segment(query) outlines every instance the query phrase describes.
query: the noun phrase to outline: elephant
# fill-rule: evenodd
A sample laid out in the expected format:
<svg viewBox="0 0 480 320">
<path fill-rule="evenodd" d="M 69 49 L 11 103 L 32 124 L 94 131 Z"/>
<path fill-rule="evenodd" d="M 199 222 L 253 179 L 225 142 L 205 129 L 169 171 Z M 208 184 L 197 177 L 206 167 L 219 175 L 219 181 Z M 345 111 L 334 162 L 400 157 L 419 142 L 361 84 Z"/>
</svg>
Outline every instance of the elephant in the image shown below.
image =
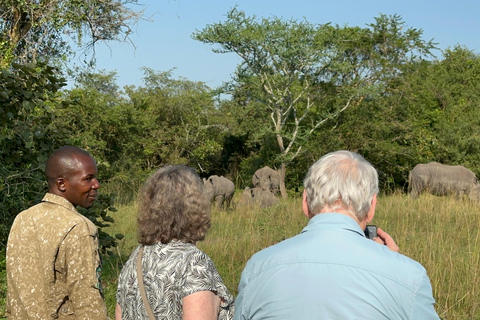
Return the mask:
<svg viewBox="0 0 480 320">
<path fill-rule="evenodd" d="M 204 179 L 205 192 L 212 203 L 215 203 L 216 208 L 221 208 L 222 206 L 227 209 L 230 208 L 235 189 L 233 182 L 226 178 L 222 176 L 212 175 L 208 179 Z"/>
<path fill-rule="evenodd" d="M 257 205 L 263 208 L 272 206 L 280 202 L 279 200 L 274 194 L 267 190 L 263 190 L 258 187 L 252 188 L 246 187 L 243 192 L 242 197 L 240 201 L 241 205 L 246 206 L 252 206 Z"/>
<path fill-rule="evenodd" d="M 409 174 L 409 186 L 410 194 L 413 198 L 417 198 L 422 192 L 428 192 L 434 195 L 441 196 L 453 195 L 458 199 L 466 195 L 473 201 L 480 201 L 480 187 L 477 179 L 474 173 L 470 170 L 462 166 L 451 166 L 445 165 L 435 162 L 431 162 L 426 164 L 419 164 L 415 166 Z"/>
<path fill-rule="evenodd" d="M 276 195 L 279 191 L 280 181 L 280 177 L 279 172 L 266 166 L 264 168 L 258 169 L 252 177 L 252 182 L 255 189 L 257 187 L 263 190 L 267 190 Z"/>
</svg>

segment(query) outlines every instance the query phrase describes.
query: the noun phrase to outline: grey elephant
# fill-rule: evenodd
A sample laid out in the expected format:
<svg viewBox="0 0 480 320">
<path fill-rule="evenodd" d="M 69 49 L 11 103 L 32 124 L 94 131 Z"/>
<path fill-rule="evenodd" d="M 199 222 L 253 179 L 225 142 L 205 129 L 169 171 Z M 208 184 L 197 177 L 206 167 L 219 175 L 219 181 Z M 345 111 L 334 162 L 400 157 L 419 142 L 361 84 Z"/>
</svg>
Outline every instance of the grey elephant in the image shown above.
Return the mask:
<svg viewBox="0 0 480 320">
<path fill-rule="evenodd" d="M 234 187 L 234 183 L 228 179 L 222 176 L 212 175 L 208 179 L 204 179 L 205 192 L 212 203 L 215 203 L 216 208 L 221 208 L 222 206 L 226 209 L 230 208 L 235 189 Z"/>
<path fill-rule="evenodd" d="M 476 176 L 472 171 L 462 166 L 453 166 L 445 165 L 435 162 L 431 162 L 426 164 L 419 164 L 415 166 L 409 174 L 409 188 L 410 194 L 413 198 L 417 198 L 420 193 L 427 192 L 439 196 L 453 195 L 458 199 L 462 198 L 464 195 L 468 196 L 472 201 L 480 201 L 480 185 Z"/>
<path fill-rule="evenodd" d="M 263 190 L 258 187 L 252 188 L 246 187 L 243 192 L 242 197 L 240 201 L 241 205 L 246 206 L 259 206 L 263 208 L 266 207 L 270 207 L 280 202 L 279 200 L 274 194 L 267 190 Z"/>
<path fill-rule="evenodd" d="M 254 188 L 259 188 L 263 190 L 267 190 L 274 194 L 278 194 L 280 183 L 280 177 L 278 171 L 275 170 L 267 166 L 258 169 L 252 177 L 252 181 Z"/>
</svg>

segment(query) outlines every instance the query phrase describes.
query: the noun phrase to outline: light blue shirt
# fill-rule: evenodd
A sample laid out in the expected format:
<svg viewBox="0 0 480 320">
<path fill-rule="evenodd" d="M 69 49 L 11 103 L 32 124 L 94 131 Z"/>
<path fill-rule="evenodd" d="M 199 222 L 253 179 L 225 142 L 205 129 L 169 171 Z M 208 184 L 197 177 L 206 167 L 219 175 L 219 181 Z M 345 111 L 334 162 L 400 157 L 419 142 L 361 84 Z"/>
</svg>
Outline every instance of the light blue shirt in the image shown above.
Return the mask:
<svg viewBox="0 0 480 320">
<path fill-rule="evenodd" d="M 417 262 L 367 238 L 356 221 L 345 215 L 334 213 L 323 213 L 313 217 L 300 234 L 259 252 L 249 260 L 243 272 L 239 286 L 239 294 L 236 300 L 236 313 L 234 319 L 337 319 L 341 320 L 364 319 L 380 320 L 385 319 L 416 319 L 421 320 L 440 319 L 435 311 L 431 285 L 425 269 Z"/>
</svg>

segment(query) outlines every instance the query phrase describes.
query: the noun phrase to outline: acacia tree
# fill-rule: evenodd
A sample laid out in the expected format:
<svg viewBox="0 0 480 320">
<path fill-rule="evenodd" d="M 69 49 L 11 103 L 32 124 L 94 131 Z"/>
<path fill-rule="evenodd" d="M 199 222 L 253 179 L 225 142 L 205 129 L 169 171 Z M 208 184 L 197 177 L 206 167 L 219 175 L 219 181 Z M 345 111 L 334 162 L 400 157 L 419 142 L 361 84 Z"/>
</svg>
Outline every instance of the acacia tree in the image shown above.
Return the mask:
<svg viewBox="0 0 480 320">
<path fill-rule="evenodd" d="M 79 48 L 91 48 L 97 41 L 126 40 L 131 32 L 130 26 L 142 18 L 142 13 L 131 10 L 128 6 L 137 3 L 137 0 L 45 0 L 41 1 L 31 0 L 5 0 L 0 2 L 0 66 L 9 66 L 12 61 L 21 62 L 34 62 L 39 59 L 64 59 L 72 53 L 69 40 L 73 41 Z"/>
<path fill-rule="evenodd" d="M 282 197 L 286 198 L 285 178 L 286 166 L 300 154 L 305 143 L 314 132 L 329 120 L 337 117 L 348 108 L 358 107 L 365 98 L 382 92 L 386 84 L 402 72 L 401 64 L 414 60 L 423 55 L 429 55 L 434 43 L 421 40 L 421 30 L 411 29 L 404 29 L 404 24 L 399 16 L 388 17 L 383 15 L 376 19 L 376 23 L 367 28 L 311 24 L 306 21 L 286 20 L 280 18 L 258 19 L 254 16 L 248 17 L 242 12 L 234 8 L 228 12 L 226 21 L 206 26 L 203 30 L 194 33 L 193 38 L 208 44 L 218 45 L 212 49 L 217 53 L 235 53 L 243 60 L 237 69 L 233 84 L 234 90 L 241 90 L 243 95 L 248 94 L 248 101 L 258 103 L 268 110 L 271 122 L 264 132 L 275 136 L 277 142 L 281 176 L 280 186 Z"/>
</svg>

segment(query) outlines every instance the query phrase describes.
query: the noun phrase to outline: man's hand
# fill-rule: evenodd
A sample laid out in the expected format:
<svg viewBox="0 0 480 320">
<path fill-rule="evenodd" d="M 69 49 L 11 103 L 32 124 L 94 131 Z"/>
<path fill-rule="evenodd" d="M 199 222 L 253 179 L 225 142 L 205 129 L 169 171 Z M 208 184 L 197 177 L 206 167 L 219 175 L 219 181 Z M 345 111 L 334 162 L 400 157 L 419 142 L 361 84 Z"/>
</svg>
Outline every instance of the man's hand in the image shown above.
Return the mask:
<svg viewBox="0 0 480 320">
<path fill-rule="evenodd" d="M 399 248 L 396 244 L 392 237 L 387 233 L 381 229 L 379 228 L 377 228 L 377 232 L 378 236 L 373 239 L 374 241 L 380 244 L 385 245 L 391 250 L 395 252 L 399 252 Z"/>
</svg>

